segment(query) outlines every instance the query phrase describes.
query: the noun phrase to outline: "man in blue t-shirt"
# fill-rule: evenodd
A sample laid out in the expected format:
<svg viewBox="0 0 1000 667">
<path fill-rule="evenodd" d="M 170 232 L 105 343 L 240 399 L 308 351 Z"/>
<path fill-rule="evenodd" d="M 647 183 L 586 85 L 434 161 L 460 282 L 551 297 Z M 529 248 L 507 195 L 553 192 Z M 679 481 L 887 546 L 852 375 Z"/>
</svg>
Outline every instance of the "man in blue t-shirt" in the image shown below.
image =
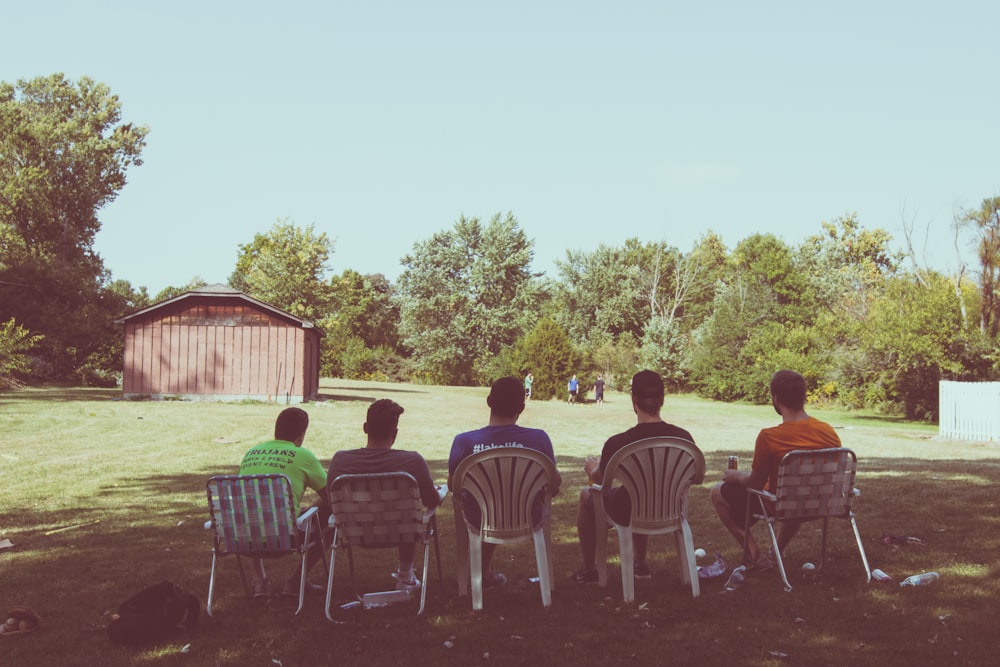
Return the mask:
<svg viewBox="0 0 1000 667">
<path fill-rule="evenodd" d="M 490 411 L 489 424 L 483 428 L 458 434 L 454 439 L 449 458 L 449 473 L 448 486 L 452 489 L 452 476 L 461 461 L 472 454 L 498 447 L 522 447 L 541 452 L 555 462 L 555 457 L 551 441 L 546 432 L 540 429 L 526 428 L 515 424 L 525 405 L 525 397 L 521 382 L 515 376 L 501 378 L 493 383 L 487 401 Z M 491 588 L 506 584 L 506 578 L 501 572 L 494 572 L 490 564 L 496 545 L 491 543 L 483 543 L 483 589 Z M 466 519 L 475 526 L 481 519 L 478 507 L 472 502 L 465 502 Z M 558 493 L 558 487 L 551 490 L 553 496 Z"/>
</svg>

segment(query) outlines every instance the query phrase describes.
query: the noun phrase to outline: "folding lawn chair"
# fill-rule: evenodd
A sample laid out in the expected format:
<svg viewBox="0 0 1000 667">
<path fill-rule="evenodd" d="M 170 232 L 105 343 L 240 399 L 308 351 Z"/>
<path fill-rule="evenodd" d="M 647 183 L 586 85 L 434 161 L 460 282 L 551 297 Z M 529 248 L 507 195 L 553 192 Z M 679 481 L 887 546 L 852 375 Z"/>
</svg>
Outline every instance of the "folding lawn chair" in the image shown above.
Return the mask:
<svg viewBox="0 0 1000 667">
<path fill-rule="evenodd" d="M 294 498 L 289 478 L 285 475 L 270 474 L 242 476 L 214 476 L 207 481 L 207 490 L 210 518 L 205 527 L 213 530 L 213 554 L 206 613 L 211 616 L 214 591 L 216 562 L 220 557 L 235 555 L 240 566 L 240 575 L 245 591 L 250 595 L 243 567 L 242 557 L 272 558 L 297 553 L 302 561 L 297 615 L 303 607 L 307 577 L 306 566 L 306 553 L 316 543 L 323 544 L 317 508 L 313 507 L 296 518 Z"/>
<path fill-rule="evenodd" d="M 384 473 L 339 475 L 330 483 L 329 496 L 332 514 L 330 520 L 334 532 L 329 565 L 325 611 L 328 619 L 334 620 L 330 611 L 336 554 L 339 549 L 346 549 L 350 568 L 352 591 L 356 594 L 353 548 L 389 548 L 408 543 L 422 543 L 424 547 L 419 614 L 425 609 L 430 542 L 433 537 L 436 555 L 439 583 L 442 578 L 435 508 L 426 509 L 423 505 L 417 480 L 405 471 Z"/>
<path fill-rule="evenodd" d="M 855 492 L 854 485 L 857 465 L 855 452 L 845 447 L 797 450 L 785 454 L 779 463 L 777 487 L 774 493 L 761 490 L 748 489 L 752 496 L 747 505 L 744 548 L 744 563 L 748 560 L 748 542 L 751 517 L 766 523 L 785 589 L 791 592 L 783 557 L 778 546 L 774 523 L 823 519 L 821 554 L 817 569 L 822 567 L 825 555 L 828 518 L 836 518 L 850 521 L 868 581 L 871 582 L 871 572 L 852 508 Z"/>
</svg>

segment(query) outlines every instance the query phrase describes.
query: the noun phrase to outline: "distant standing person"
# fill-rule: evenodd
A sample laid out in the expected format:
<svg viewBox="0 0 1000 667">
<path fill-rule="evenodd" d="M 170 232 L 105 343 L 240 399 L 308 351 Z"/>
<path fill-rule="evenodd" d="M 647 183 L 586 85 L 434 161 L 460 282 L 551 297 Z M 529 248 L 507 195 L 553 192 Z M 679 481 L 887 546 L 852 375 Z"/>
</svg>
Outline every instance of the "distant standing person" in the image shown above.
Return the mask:
<svg viewBox="0 0 1000 667">
<path fill-rule="evenodd" d="M 526 376 L 524 380 L 524 384 L 525 396 L 526 401 L 530 401 L 532 394 L 533 374 L 529 372 Z"/>
<path fill-rule="evenodd" d="M 595 391 L 595 399 L 599 406 L 603 406 L 604 396 L 605 383 L 601 375 L 598 375 L 594 385 Z"/>
<path fill-rule="evenodd" d="M 569 392 L 568 402 L 571 404 L 575 403 L 577 398 L 579 386 L 578 380 L 576 374 L 574 374 L 568 383 L 568 394 Z"/>
</svg>

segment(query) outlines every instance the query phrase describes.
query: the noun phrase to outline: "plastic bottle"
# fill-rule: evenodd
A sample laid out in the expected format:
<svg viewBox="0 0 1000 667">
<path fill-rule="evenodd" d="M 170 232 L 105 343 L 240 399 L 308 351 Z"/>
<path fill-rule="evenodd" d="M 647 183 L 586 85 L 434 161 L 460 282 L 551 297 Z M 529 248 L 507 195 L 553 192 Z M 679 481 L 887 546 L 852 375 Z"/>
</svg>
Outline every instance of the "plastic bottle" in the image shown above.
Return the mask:
<svg viewBox="0 0 1000 667">
<path fill-rule="evenodd" d="M 936 581 L 940 578 L 937 572 L 932 571 L 920 574 L 912 575 L 900 582 L 900 587 L 917 586 L 922 586 L 927 585 Z"/>
<path fill-rule="evenodd" d="M 731 592 L 739 589 L 744 582 L 744 574 L 746 567 L 742 565 L 734 569 L 724 585 L 724 589 Z"/>
</svg>

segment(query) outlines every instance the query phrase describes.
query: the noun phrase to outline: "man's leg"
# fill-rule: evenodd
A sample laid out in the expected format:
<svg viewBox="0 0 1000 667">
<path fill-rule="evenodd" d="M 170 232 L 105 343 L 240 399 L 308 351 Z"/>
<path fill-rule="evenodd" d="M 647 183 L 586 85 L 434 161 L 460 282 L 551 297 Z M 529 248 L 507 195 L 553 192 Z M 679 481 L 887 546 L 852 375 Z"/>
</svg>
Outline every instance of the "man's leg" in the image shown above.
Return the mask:
<svg viewBox="0 0 1000 667">
<path fill-rule="evenodd" d="M 592 489 L 584 488 L 581 492 L 579 500 L 577 519 L 577 529 L 583 565 L 581 572 L 588 573 L 595 570 L 596 544 L 596 534 L 594 501 L 592 497 Z"/>
<path fill-rule="evenodd" d="M 318 507 L 318 520 L 323 541 L 317 540 L 308 551 L 306 555 L 306 572 L 308 573 L 317 562 L 325 557 L 324 545 L 328 544 L 332 538 L 332 531 L 328 525 L 328 520 L 332 513 L 329 507 L 328 501 L 324 494 L 313 506 Z M 284 588 L 286 592 L 293 592 L 298 596 L 298 589 L 301 578 L 301 561 L 286 581 Z M 304 532 L 299 534 L 304 538 Z M 310 583 L 307 582 L 307 589 Z"/>
<path fill-rule="evenodd" d="M 797 521 L 785 521 L 779 523 L 778 529 L 776 537 L 780 553 L 783 555 L 788 544 L 798 532 L 803 522 Z"/>
<path fill-rule="evenodd" d="M 270 584 L 265 571 L 263 559 L 257 558 L 251 558 L 252 584 L 252 593 L 254 598 L 266 597 L 270 595 Z"/>
<path fill-rule="evenodd" d="M 723 494 L 723 483 L 719 482 L 712 487 L 710 497 L 717 515 L 724 525 L 737 540 L 741 547 L 744 543 L 745 533 L 744 526 L 745 517 L 737 518 L 733 515 L 737 513 Z M 760 559 L 761 553 L 751 533 L 747 540 L 750 562 L 755 563 Z"/>
</svg>

